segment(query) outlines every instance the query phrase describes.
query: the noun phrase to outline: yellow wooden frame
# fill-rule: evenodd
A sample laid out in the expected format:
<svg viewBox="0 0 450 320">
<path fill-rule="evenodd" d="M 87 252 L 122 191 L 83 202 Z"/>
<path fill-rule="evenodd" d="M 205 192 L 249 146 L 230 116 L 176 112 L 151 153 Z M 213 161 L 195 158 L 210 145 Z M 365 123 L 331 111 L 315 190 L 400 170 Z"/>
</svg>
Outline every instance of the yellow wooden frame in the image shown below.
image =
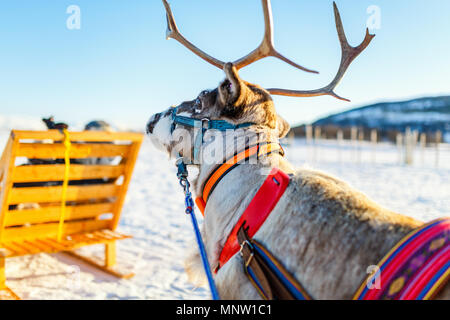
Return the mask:
<svg viewBox="0 0 450 320">
<path fill-rule="evenodd" d="M 37 159 L 63 159 L 66 152 L 63 133 L 57 130 L 41 131 L 19 131 L 13 130 L 0 159 L 0 297 L 19 298 L 6 286 L 5 265 L 6 258 L 44 252 L 51 253 L 63 251 L 76 256 L 116 276 L 123 278 L 132 277 L 132 273 L 123 274 L 114 269 L 116 262 L 116 241 L 131 237 L 116 231 L 127 191 L 143 137 L 141 133 L 123 132 L 102 132 L 88 131 L 67 133 L 70 140 L 70 159 L 101 158 L 121 157 L 120 163 L 112 165 L 70 164 L 65 171 L 65 164 L 17 165 L 20 158 Z M 103 243 L 105 247 L 105 260 L 103 266 L 86 257 L 79 256 L 73 250 L 83 246 Z M 75 183 L 65 188 L 57 184 L 64 180 L 68 171 L 68 181 Z M 86 185 L 82 182 L 88 179 L 106 179 L 93 185 Z M 61 230 L 63 238 L 58 242 L 58 235 Z M 42 182 L 53 182 L 53 185 L 42 185 Z M 66 203 L 60 203 L 64 192 Z M 24 209 L 17 210 L 22 204 L 26 204 Z"/>
</svg>

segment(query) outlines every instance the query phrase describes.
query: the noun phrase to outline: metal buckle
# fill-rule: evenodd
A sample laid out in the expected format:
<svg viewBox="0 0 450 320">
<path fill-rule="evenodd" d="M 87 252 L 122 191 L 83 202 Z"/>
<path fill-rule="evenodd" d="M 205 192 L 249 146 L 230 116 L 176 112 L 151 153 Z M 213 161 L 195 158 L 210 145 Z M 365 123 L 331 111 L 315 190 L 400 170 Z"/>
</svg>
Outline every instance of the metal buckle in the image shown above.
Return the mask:
<svg viewBox="0 0 450 320">
<path fill-rule="evenodd" d="M 172 110 L 171 108 L 171 116 L 172 120 L 175 120 L 177 111 L 178 108 L 174 106 L 171 106 Z"/>
<path fill-rule="evenodd" d="M 253 245 L 247 240 L 244 241 L 244 242 L 240 244 L 240 249 L 239 251 L 242 257 L 243 257 L 243 249 L 245 244 L 247 244 L 249 247 L 251 251 L 250 257 L 249 257 L 247 261 L 245 261 L 245 267 L 248 267 L 254 256 L 253 247 Z"/>
<path fill-rule="evenodd" d="M 202 118 L 204 119 L 201 119 L 201 127 L 204 129 L 209 129 L 209 125 L 210 119 L 206 118 Z M 206 123 L 206 127 L 205 125 Z"/>
</svg>

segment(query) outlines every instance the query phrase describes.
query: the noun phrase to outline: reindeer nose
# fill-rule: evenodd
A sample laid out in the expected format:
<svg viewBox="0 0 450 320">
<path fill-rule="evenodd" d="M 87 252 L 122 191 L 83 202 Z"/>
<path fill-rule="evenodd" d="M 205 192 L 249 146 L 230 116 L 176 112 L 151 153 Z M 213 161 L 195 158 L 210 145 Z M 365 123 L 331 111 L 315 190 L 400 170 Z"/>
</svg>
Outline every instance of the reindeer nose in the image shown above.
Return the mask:
<svg viewBox="0 0 450 320">
<path fill-rule="evenodd" d="M 158 113 L 152 116 L 147 124 L 147 134 L 152 134 L 155 126 L 157 122 L 158 122 L 161 117 L 161 113 Z"/>
</svg>

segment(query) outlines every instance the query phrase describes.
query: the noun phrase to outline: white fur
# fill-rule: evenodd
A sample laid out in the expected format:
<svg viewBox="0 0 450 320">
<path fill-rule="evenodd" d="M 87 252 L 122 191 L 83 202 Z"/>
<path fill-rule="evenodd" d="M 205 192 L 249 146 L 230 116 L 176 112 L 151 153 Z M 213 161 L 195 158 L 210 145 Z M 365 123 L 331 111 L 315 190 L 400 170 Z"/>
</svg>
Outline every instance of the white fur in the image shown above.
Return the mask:
<svg viewBox="0 0 450 320">
<path fill-rule="evenodd" d="M 170 128 L 172 124 L 172 120 L 170 116 L 164 116 L 159 119 L 155 126 L 153 130 L 153 134 L 149 135 L 152 142 L 158 149 L 165 152 L 170 144 L 172 140 L 172 136 Z"/>
</svg>

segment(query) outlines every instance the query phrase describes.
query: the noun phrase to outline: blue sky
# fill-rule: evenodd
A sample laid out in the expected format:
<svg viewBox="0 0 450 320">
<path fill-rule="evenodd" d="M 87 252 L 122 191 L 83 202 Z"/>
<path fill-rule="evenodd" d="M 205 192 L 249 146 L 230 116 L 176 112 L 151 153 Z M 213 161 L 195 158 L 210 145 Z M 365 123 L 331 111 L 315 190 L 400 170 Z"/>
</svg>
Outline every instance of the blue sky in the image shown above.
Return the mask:
<svg viewBox="0 0 450 320">
<path fill-rule="evenodd" d="M 58 121 L 83 122 L 97 118 L 142 128 L 151 114 L 194 97 L 203 89 L 216 87 L 224 76 L 223 72 L 205 63 L 174 40 L 165 41 L 165 9 L 160 0 L 129 0 L 125 1 L 97 0 L 0 0 L 0 114 L 43 116 L 54 114 Z M 274 97 L 278 112 L 292 124 L 307 122 L 328 114 L 378 101 L 406 99 L 414 96 L 450 94 L 450 0 L 415 1 L 399 0 L 337 0 L 349 42 L 355 46 L 362 41 L 368 17 L 367 8 L 372 5 L 380 7 L 381 29 L 371 31 L 378 34 L 368 49 L 357 58 L 336 90 L 338 94 L 351 99 L 351 103 L 341 102 L 330 97 L 308 98 Z M 281 53 L 302 65 L 320 71 L 320 75 L 309 74 L 295 69 L 273 58 L 264 59 L 242 70 L 240 75 L 246 80 L 267 87 L 280 87 L 298 89 L 314 89 L 328 83 L 334 76 L 340 62 L 340 50 L 335 29 L 332 2 L 327 0 L 310 1 L 272 0 L 275 29 L 275 46 Z M 194 0 L 170 0 L 178 26 L 185 37 L 208 53 L 224 61 L 232 61 L 248 53 L 258 45 L 263 33 L 263 21 L 260 0 Z M 81 9 L 81 29 L 71 31 L 66 27 L 67 7 L 75 4 Z"/>
</svg>

